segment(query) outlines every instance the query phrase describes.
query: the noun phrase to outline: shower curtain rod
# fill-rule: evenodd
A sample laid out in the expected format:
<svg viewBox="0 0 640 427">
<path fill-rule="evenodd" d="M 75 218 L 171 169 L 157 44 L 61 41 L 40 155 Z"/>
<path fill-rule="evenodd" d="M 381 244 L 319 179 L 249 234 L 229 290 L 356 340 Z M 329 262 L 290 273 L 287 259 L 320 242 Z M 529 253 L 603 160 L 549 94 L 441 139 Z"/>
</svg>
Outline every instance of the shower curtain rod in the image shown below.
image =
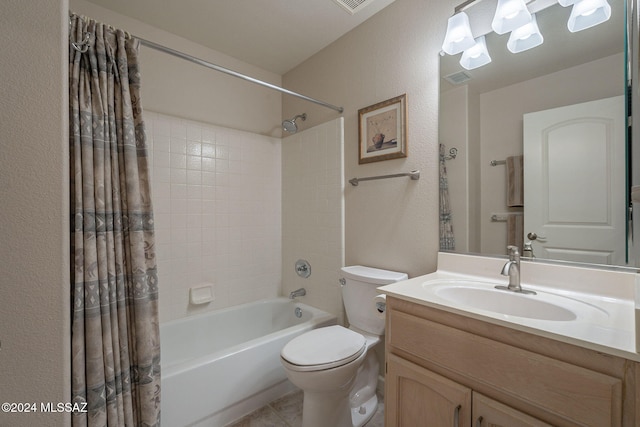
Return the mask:
<svg viewBox="0 0 640 427">
<path fill-rule="evenodd" d="M 137 39 L 145 46 L 186 60 L 223 73 L 263 86 L 278 91 L 282 93 L 300 98 L 314 103 L 337 111 L 341 113 L 344 111 L 343 107 L 339 107 L 295 92 L 289 90 L 281 87 L 240 73 L 212 63 L 203 60 L 184 53 L 153 42 L 136 36 L 133 36 Z"/>
</svg>

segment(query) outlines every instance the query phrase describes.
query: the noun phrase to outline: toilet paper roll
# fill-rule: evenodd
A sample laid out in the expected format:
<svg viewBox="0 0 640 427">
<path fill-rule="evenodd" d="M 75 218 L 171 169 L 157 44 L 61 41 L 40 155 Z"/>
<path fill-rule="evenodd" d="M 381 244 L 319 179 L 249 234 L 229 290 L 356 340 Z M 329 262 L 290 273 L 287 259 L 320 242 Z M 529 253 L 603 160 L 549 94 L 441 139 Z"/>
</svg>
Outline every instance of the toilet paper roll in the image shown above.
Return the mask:
<svg viewBox="0 0 640 427">
<path fill-rule="evenodd" d="M 376 316 L 383 319 L 385 318 L 386 306 L 386 295 L 384 294 L 379 294 L 381 295 L 377 295 L 374 299 L 374 308 Z"/>
</svg>

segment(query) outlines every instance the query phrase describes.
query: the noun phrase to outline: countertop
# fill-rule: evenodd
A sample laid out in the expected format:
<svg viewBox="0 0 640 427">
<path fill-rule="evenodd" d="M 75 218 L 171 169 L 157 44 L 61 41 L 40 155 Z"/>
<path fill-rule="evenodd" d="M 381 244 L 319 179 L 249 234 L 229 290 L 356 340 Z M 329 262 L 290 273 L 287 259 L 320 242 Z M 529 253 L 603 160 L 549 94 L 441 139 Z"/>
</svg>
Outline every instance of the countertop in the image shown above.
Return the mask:
<svg viewBox="0 0 640 427">
<path fill-rule="evenodd" d="M 380 292 L 393 297 L 537 335 L 573 344 L 578 346 L 640 362 L 640 356 L 636 349 L 635 289 L 640 277 L 635 269 L 603 269 L 566 265 L 558 265 L 521 261 L 521 282 L 523 288 L 573 299 L 598 308 L 592 316 L 586 316 L 567 321 L 543 320 L 507 315 L 452 303 L 429 291 L 426 282 L 440 281 L 446 283 L 455 280 L 468 280 L 506 285 L 509 279 L 499 274 L 506 259 L 447 253 L 440 253 L 438 259 L 438 271 L 378 288 Z"/>
</svg>

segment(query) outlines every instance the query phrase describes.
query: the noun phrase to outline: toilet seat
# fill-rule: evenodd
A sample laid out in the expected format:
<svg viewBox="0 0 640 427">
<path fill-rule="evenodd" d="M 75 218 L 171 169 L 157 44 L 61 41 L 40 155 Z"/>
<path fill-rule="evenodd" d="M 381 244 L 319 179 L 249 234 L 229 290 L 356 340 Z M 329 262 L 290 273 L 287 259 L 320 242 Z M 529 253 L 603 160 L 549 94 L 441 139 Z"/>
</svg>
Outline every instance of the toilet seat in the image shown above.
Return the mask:
<svg viewBox="0 0 640 427">
<path fill-rule="evenodd" d="M 364 336 L 349 329 L 337 325 L 312 330 L 293 339 L 285 345 L 281 352 L 282 359 L 288 363 L 290 369 L 298 371 L 316 371 L 329 369 L 344 365 L 355 360 L 366 351 L 366 340 Z"/>
</svg>

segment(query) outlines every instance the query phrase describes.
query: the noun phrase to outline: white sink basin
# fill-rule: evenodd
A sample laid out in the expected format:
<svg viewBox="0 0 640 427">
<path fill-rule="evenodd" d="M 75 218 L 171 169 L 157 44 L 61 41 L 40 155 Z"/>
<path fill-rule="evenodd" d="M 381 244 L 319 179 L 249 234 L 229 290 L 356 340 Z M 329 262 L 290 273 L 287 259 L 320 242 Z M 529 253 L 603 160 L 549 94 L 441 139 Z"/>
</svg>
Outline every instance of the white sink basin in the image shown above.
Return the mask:
<svg viewBox="0 0 640 427">
<path fill-rule="evenodd" d="M 495 283 L 491 283 L 462 280 L 436 280 L 423 283 L 423 288 L 431 293 L 436 297 L 445 301 L 452 305 L 484 311 L 506 316 L 510 316 L 547 321 L 566 322 L 581 319 L 606 317 L 607 313 L 600 308 L 576 299 L 546 292 L 537 291 L 537 295 L 531 295 L 496 289 Z"/>
</svg>

